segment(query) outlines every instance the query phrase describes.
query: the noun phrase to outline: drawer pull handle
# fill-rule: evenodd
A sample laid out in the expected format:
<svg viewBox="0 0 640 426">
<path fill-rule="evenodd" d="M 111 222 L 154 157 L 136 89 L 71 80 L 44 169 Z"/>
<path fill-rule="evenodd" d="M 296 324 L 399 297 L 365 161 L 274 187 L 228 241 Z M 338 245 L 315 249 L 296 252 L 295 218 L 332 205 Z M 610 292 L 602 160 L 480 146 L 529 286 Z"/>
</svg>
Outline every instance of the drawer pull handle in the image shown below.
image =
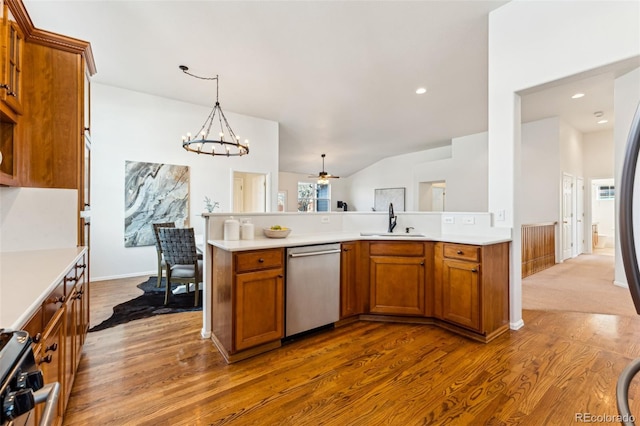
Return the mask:
<svg viewBox="0 0 640 426">
<path fill-rule="evenodd" d="M 40 359 L 40 363 L 51 363 L 53 359 L 53 357 L 51 353 Z"/>
<path fill-rule="evenodd" d="M 56 343 L 54 343 L 46 347 L 45 352 L 49 352 L 50 351 L 54 352 L 57 351 L 58 347 L 58 344 Z"/>
<path fill-rule="evenodd" d="M 264 259 L 263 258 L 259 258 L 258 261 L 260 263 L 264 263 Z"/>
<path fill-rule="evenodd" d="M 457 252 L 458 255 L 462 255 L 463 253 L 463 251 L 459 250 Z"/>
<path fill-rule="evenodd" d="M 280 275 L 279 273 L 278 278 L 284 278 L 284 277 L 281 273 Z"/>
<path fill-rule="evenodd" d="M 470 272 L 476 273 L 479 271 L 475 268 L 470 270 L 472 271 Z"/>
<path fill-rule="evenodd" d="M 424 266 L 425 264 L 424 260 L 423 262 L 422 260 L 420 263 L 421 266 Z"/>
<path fill-rule="evenodd" d="M 348 252 L 350 250 L 348 248 L 344 248 L 343 250 L 344 252 Z"/>
<path fill-rule="evenodd" d="M 35 343 L 39 343 L 41 341 L 42 335 L 39 331 L 32 339 L 32 342 Z"/>
</svg>

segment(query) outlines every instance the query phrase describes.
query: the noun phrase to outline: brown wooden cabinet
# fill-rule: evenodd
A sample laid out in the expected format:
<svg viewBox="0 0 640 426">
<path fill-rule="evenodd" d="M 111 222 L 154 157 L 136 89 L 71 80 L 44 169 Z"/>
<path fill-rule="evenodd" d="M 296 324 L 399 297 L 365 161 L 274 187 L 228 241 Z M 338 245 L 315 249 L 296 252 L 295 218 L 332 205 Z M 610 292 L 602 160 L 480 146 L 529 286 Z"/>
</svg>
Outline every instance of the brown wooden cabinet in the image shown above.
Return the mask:
<svg viewBox="0 0 640 426">
<path fill-rule="evenodd" d="M 509 312 L 508 290 L 509 284 L 508 270 L 509 242 L 485 246 L 445 243 L 435 243 L 435 263 L 434 312 L 436 317 L 455 325 L 468 329 L 489 339 L 508 328 Z"/>
<path fill-rule="evenodd" d="M 212 339 L 228 362 L 233 362 L 280 345 L 280 340 L 284 335 L 284 250 L 280 248 L 237 252 L 231 252 L 215 248 L 213 253 L 212 308 Z"/>
<path fill-rule="evenodd" d="M 424 316 L 426 312 L 425 305 L 427 260 L 426 255 L 425 242 L 371 242 L 369 246 L 370 312 L 376 314 L 407 315 Z"/>
<path fill-rule="evenodd" d="M 54 424 L 61 424 L 63 415 L 69 398 L 89 326 L 89 288 L 87 254 L 83 254 L 79 259 L 65 274 L 63 278 L 46 297 L 41 305 L 22 328 L 28 331 L 33 341 L 33 348 L 39 368 L 43 371 L 45 383 L 60 382 L 60 392 L 58 412 L 58 419 Z"/>
<path fill-rule="evenodd" d="M 62 396 L 66 392 L 65 387 L 65 335 L 64 331 L 65 321 L 65 313 L 64 309 L 59 309 L 47 325 L 40 344 L 34 350 L 36 361 L 43 374 L 45 384 L 57 382 L 60 383 L 60 397 L 58 401 L 56 420 L 53 424 L 61 424 L 66 404 L 66 402 Z"/>
<path fill-rule="evenodd" d="M 363 296 L 359 290 L 358 260 L 360 247 L 358 242 L 346 242 L 341 244 L 341 259 L 340 263 L 341 273 L 340 319 L 342 319 L 364 313 L 364 309 L 362 301 Z"/>
<path fill-rule="evenodd" d="M 16 114 L 22 114 L 21 100 L 22 96 L 22 64 L 24 40 L 24 36 L 23 32 L 13 17 L 9 9 L 8 5 L 4 5 L 2 13 L 3 13 L 0 38 L 0 62 L 1 66 L 0 71 L 0 100 L 5 106 L 9 108 Z"/>
</svg>

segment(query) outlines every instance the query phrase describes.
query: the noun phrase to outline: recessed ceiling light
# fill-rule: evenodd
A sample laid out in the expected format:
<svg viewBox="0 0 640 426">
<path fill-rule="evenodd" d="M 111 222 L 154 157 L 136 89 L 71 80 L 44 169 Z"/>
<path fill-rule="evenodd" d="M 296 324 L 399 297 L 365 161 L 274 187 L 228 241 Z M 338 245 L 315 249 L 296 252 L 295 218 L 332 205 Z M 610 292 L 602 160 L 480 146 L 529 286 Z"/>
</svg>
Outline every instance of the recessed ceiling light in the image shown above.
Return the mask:
<svg viewBox="0 0 640 426">
<path fill-rule="evenodd" d="M 577 93 L 572 96 L 572 99 L 577 99 L 585 96 L 585 94 L 583 93 Z"/>
<path fill-rule="evenodd" d="M 427 89 L 422 87 L 416 90 L 416 94 L 423 94 L 427 92 Z"/>
<path fill-rule="evenodd" d="M 607 119 L 604 119 L 600 120 L 596 123 L 599 124 L 604 124 L 608 122 L 608 120 Z"/>
</svg>

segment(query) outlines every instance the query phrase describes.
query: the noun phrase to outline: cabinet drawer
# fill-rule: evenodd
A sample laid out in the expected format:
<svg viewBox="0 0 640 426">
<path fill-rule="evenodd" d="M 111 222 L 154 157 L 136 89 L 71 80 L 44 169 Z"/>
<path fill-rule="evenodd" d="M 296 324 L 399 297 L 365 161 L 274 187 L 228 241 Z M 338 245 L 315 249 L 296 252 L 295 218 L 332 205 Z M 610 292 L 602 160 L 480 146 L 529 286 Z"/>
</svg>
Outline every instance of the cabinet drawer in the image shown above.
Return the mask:
<svg viewBox="0 0 640 426">
<path fill-rule="evenodd" d="M 43 309 L 41 305 L 29 320 L 23 325 L 22 329 L 27 331 L 32 339 L 33 343 L 37 344 L 41 341 L 44 328 L 43 325 Z"/>
<path fill-rule="evenodd" d="M 42 305 L 43 324 L 43 328 L 46 329 L 48 325 L 51 320 L 62 307 L 66 299 L 64 292 L 65 286 L 64 280 L 60 282 L 44 301 Z"/>
<path fill-rule="evenodd" d="M 283 249 L 268 249 L 270 250 L 265 250 L 241 252 L 235 254 L 235 269 L 237 273 L 274 268 L 283 266 Z"/>
<path fill-rule="evenodd" d="M 424 256 L 425 252 L 425 244 L 416 242 L 371 242 L 369 246 L 369 252 L 371 256 Z"/>
<path fill-rule="evenodd" d="M 476 246 L 459 244 L 444 244 L 444 257 L 454 259 L 474 261 L 479 261 L 479 256 L 480 248 Z"/>
</svg>

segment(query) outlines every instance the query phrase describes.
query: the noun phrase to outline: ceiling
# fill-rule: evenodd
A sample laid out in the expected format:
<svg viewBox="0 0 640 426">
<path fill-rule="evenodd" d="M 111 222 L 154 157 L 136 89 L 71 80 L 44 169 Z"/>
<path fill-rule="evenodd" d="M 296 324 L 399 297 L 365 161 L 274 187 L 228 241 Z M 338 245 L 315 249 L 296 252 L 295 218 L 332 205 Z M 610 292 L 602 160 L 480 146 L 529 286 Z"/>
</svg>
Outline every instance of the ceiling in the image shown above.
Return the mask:
<svg viewBox="0 0 640 426">
<path fill-rule="evenodd" d="M 487 131 L 487 35 L 488 13 L 506 1 L 252 1 L 71 1 L 23 0 L 35 26 L 91 42 L 98 70 L 94 82 L 208 106 L 213 104 L 215 93 L 212 83 L 184 76 L 177 65 L 186 64 L 195 75 L 220 76 L 220 102 L 224 110 L 280 122 L 280 172 L 316 173 L 321 170 L 321 153 L 326 153 L 326 172 L 345 177 L 388 156 L 426 149 L 447 143 L 451 138 Z M 523 101 L 523 121 L 566 113 L 579 103 L 561 102 L 567 94 L 558 86 L 527 94 Z M 599 130 L 591 124 L 594 110 L 613 114 L 613 80 L 592 76 L 589 96 L 582 97 L 579 131 Z M 417 87 L 427 87 L 426 94 L 416 95 Z M 236 133 L 243 133 L 230 122 Z M 174 136 L 178 148 L 180 135 Z"/>
</svg>

